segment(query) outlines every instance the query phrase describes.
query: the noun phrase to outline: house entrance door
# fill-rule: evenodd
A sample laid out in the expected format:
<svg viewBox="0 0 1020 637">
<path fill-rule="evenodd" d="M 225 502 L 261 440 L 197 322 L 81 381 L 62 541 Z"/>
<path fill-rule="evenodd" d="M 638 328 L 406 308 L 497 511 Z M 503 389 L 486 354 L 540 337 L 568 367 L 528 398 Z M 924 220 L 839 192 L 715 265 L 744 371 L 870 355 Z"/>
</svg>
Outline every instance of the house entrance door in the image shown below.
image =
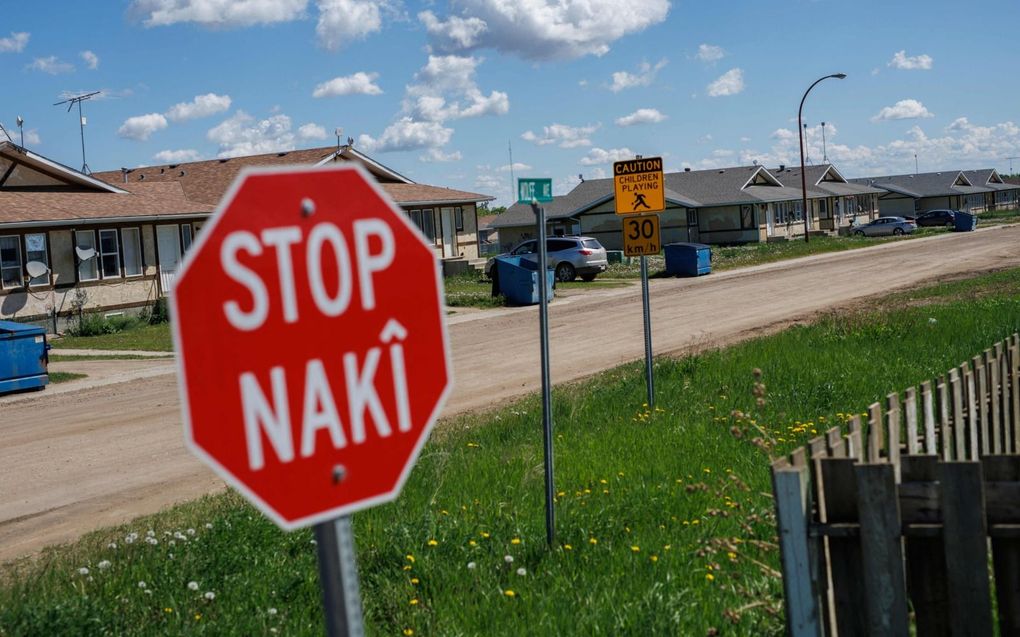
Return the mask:
<svg viewBox="0 0 1020 637">
<path fill-rule="evenodd" d="M 455 223 L 455 216 L 453 208 L 441 208 L 442 235 L 443 239 L 443 254 L 444 258 L 456 257 L 458 254 L 456 242 L 457 238 Z"/>
<path fill-rule="evenodd" d="M 181 256 L 179 226 L 175 224 L 171 225 L 156 225 L 156 230 L 160 283 L 162 294 L 167 295 L 172 288 L 174 278 Z"/>
</svg>

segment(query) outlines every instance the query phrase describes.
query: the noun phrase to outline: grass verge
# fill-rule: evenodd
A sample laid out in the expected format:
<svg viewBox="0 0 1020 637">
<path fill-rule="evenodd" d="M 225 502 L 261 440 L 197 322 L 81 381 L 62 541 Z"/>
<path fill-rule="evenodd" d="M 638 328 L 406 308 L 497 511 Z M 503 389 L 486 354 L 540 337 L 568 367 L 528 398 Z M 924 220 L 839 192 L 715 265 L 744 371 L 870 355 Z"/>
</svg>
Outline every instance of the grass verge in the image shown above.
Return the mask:
<svg viewBox="0 0 1020 637">
<path fill-rule="evenodd" d="M 1020 269 L 900 294 L 868 307 L 825 316 L 813 324 L 700 355 L 656 360 L 658 407 L 643 407 L 642 364 L 627 365 L 554 391 L 558 542 L 545 549 L 540 401 L 534 396 L 489 413 L 468 415 L 443 423 L 427 445 L 399 500 L 354 516 L 364 607 L 370 634 L 405 635 L 634 635 L 779 634 L 784 630 L 766 454 L 790 449 L 895 390 L 939 374 L 1020 328 Z M 282 533 L 236 495 L 228 492 L 90 535 L 73 545 L 48 551 L 37 560 L 7 566 L 0 576 L 0 634 L 322 634 L 314 548 L 309 532 Z M 761 369 L 763 401 L 756 405 L 754 369 Z"/>
<path fill-rule="evenodd" d="M 119 332 L 85 337 L 65 336 L 59 339 L 50 341 L 54 348 L 67 349 L 139 350 L 144 351 L 173 351 L 173 347 L 169 323 L 160 323 L 152 325 L 146 324 L 129 328 Z"/>
<path fill-rule="evenodd" d="M 49 372 L 48 375 L 50 383 L 56 384 L 87 377 L 87 375 L 82 373 L 62 372 Z"/>
<path fill-rule="evenodd" d="M 49 362 L 67 362 L 90 361 L 115 360 L 173 360 L 169 357 L 159 356 L 132 355 L 134 354 L 100 355 L 87 354 L 83 355 L 71 355 L 49 354 Z"/>
</svg>

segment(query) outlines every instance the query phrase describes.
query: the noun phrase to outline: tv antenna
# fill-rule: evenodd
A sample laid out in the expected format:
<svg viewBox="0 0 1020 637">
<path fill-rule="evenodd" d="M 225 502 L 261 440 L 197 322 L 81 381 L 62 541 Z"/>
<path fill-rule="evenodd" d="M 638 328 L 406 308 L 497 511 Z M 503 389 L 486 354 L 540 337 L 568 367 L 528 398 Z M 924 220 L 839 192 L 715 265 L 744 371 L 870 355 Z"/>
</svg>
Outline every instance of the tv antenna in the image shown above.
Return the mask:
<svg viewBox="0 0 1020 637">
<path fill-rule="evenodd" d="M 81 138 L 82 154 L 83 162 L 81 172 L 87 175 L 91 173 L 86 161 L 85 151 L 84 128 L 87 122 L 82 113 L 82 108 L 81 103 L 101 93 L 100 91 L 93 92 L 72 97 L 54 104 L 59 105 L 68 104 L 68 113 L 77 104 L 78 108 Z"/>
<path fill-rule="evenodd" d="M 19 115 L 16 119 L 16 123 L 20 131 L 21 147 L 24 148 L 24 132 L 23 127 L 24 123 L 24 119 Z"/>
<path fill-rule="evenodd" d="M 1010 164 L 1010 173 L 1012 176 L 1013 172 L 1013 160 L 1016 159 L 1020 159 L 1020 156 L 1015 156 L 1011 157 L 1007 157 L 1003 159 L 1009 160 Z"/>
</svg>

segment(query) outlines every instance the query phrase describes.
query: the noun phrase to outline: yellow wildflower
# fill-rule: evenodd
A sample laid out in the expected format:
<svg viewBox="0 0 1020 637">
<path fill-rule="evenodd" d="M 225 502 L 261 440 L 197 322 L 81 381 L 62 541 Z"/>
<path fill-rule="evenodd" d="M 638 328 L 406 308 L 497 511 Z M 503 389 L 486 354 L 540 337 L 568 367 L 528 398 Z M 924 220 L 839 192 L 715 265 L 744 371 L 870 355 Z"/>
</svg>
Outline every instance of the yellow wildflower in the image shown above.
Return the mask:
<svg viewBox="0 0 1020 637">
<path fill-rule="evenodd" d="M 710 573 L 707 573 L 705 576 L 706 580 L 711 581 L 715 580 L 714 579 L 714 575 Z"/>
<path fill-rule="evenodd" d="M 504 591 L 504 595 L 508 597 L 512 598 L 516 596 L 516 593 L 512 590 L 508 589 Z"/>
<path fill-rule="evenodd" d="M 410 637 L 414 635 L 414 630 L 411 628 L 407 628 L 403 629 L 402 634 L 407 637 Z"/>
<path fill-rule="evenodd" d="M 569 544 L 564 544 L 563 546 L 564 550 L 569 551 L 571 551 L 573 547 Z"/>
<path fill-rule="evenodd" d="M 650 561 L 654 563 L 657 562 L 658 558 L 659 557 L 653 554 L 649 557 Z"/>
<path fill-rule="evenodd" d="M 596 545 L 598 542 L 596 538 L 592 537 L 590 538 L 589 539 L 589 544 L 594 545 Z"/>
<path fill-rule="evenodd" d="M 411 554 L 407 554 L 405 557 L 408 562 L 414 563 L 415 561 L 415 557 Z"/>
<path fill-rule="evenodd" d="M 412 598 L 409 602 L 409 604 L 413 606 L 419 604 L 419 600 L 416 598 Z"/>
<path fill-rule="evenodd" d="M 430 539 L 427 543 L 429 547 L 434 547 L 438 545 L 438 541 L 434 539 Z"/>
<path fill-rule="evenodd" d="M 636 545 L 634 545 L 630 547 L 632 552 L 636 553 L 639 552 L 640 552 L 640 547 Z"/>
<path fill-rule="evenodd" d="M 420 582 L 419 578 L 415 577 L 410 579 L 410 583 L 413 585 L 416 585 L 420 583 Z"/>
</svg>

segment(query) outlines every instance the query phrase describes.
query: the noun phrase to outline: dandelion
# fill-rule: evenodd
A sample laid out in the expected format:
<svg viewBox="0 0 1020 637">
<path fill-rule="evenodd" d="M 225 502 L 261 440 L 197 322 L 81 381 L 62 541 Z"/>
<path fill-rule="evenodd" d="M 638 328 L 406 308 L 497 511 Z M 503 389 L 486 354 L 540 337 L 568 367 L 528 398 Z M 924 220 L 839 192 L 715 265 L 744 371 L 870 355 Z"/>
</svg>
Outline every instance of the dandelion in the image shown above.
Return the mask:
<svg viewBox="0 0 1020 637">
<path fill-rule="evenodd" d="M 132 544 L 137 538 L 138 537 L 136 533 L 132 533 L 128 535 L 127 535 L 124 539 L 125 544 Z"/>
<path fill-rule="evenodd" d="M 511 544 L 516 545 L 522 544 L 520 538 L 516 538 L 516 537 L 511 540 Z"/>
<path fill-rule="evenodd" d="M 474 570 L 476 567 L 476 563 L 474 562 L 471 562 L 467 563 L 467 568 L 470 570 Z"/>
<path fill-rule="evenodd" d="M 430 539 L 427 543 L 429 547 L 434 547 L 438 545 L 438 541 L 434 539 Z"/>
<path fill-rule="evenodd" d="M 146 536 L 149 537 L 153 537 L 155 536 L 155 532 L 151 529 L 146 532 Z"/>
<path fill-rule="evenodd" d="M 571 551 L 573 547 L 569 544 L 564 544 L 562 548 L 566 551 Z"/>
<path fill-rule="evenodd" d="M 416 578 L 410 578 L 410 583 L 413 585 L 418 585 L 420 582 L 419 578 L 414 577 Z"/>
<path fill-rule="evenodd" d="M 165 613 L 173 613 L 173 609 L 169 607 L 166 607 L 163 609 Z"/>
<path fill-rule="evenodd" d="M 666 551 L 668 551 L 672 549 L 671 544 L 667 544 L 663 546 L 663 550 Z"/>
<path fill-rule="evenodd" d="M 512 598 L 516 596 L 516 593 L 512 590 L 508 589 L 504 591 L 504 595 L 508 597 Z"/>
<path fill-rule="evenodd" d="M 204 595 L 204 598 L 208 601 L 213 601 L 216 597 L 215 593 L 211 591 L 207 591 Z"/>
<path fill-rule="evenodd" d="M 476 541 L 472 539 L 473 540 L 469 540 L 468 544 L 473 547 L 477 546 L 477 542 Z"/>
<path fill-rule="evenodd" d="M 104 570 L 110 567 L 112 563 L 108 560 L 101 560 L 97 565 L 99 569 Z"/>
<path fill-rule="evenodd" d="M 404 557 L 408 562 L 413 563 L 415 562 L 415 558 L 412 554 L 408 554 Z"/>
<path fill-rule="evenodd" d="M 490 537 L 490 533 L 483 531 L 481 533 L 480 531 L 480 535 L 483 539 L 487 539 Z"/>
<path fill-rule="evenodd" d="M 652 563 L 654 563 L 658 561 L 658 556 L 653 554 L 649 558 Z"/>
<path fill-rule="evenodd" d="M 409 602 L 410 605 L 415 606 L 419 604 L 419 600 L 416 598 L 412 598 Z"/>
<path fill-rule="evenodd" d="M 516 569 L 516 574 L 519 576 L 525 576 L 527 573 L 526 569 L 523 567 Z"/>
<path fill-rule="evenodd" d="M 211 523 L 207 523 L 206 522 L 205 527 L 207 530 L 211 530 L 213 528 L 213 524 Z"/>
<path fill-rule="evenodd" d="M 736 560 L 737 556 L 736 552 L 730 551 L 726 554 L 730 560 Z"/>
<path fill-rule="evenodd" d="M 630 547 L 630 548 L 632 552 L 637 553 L 641 550 L 639 546 L 635 545 L 634 545 Z"/>
<path fill-rule="evenodd" d="M 513 556 L 509 555 L 505 555 L 504 557 L 504 561 L 509 564 L 513 562 L 514 560 Z"/>
<path fill-rule="evenodd" d="M 146 589 L 147 587 L 147 583 L 144 581 L 139 581 L 137 585 L 139 589 Z"/>
<path fill-rule="evenodd" d="M 409 565 L 404 565 L 402 570 L 407 571 L 409 571 L 413 568 Z"/>
<path fill-rule="evenodd" d="M 592 537 L 590 538 L 589 539 L 589 544 L 594 545 L 596 545 L 598 542 L 596 538 Z"/>
<path fill-rule="evenodd" d="M 153 537 L 147 537 L 146 539 L 146 543 L 151 544 L 149 545 L 155 546 L 159 544 L 159 541 Z"/>
<path fill-rule="evenodd" d="M 201 620 L 202 616 L 201 613 L 195 613 L 194 616 L 195 621 L 197 621 Z"/>
<path fill-rule="evenodd" d="M 267 613 L 268 615 L 273 616 L 277 615 L 278 611 L 275 607 L 272 607 L 268 608 Z"/>
<path fill-rule="evenodd" d="M 407 628 L 403 629 L 402 634 L 406 637 L 410 637 L 414 635 L 414 630 L 411 628 Z"/>
<path fill-rule="evenodd" d="M 90 570 L 86 567 L 82 567 L 78 569 L 78 573 L 83 576 L 85 576 L 89 574 Z"/>
<path fill-rule="evenodd" d="M 118 545 L 116 543 L 112 542 L 108 544 L 108 549 L 112 550 L 116 550 L 118 547 Z"/>
<path fill-rule="evenodd" d="M 190 581 L 187 585 L 188 589 L 192 591 L 197 591 L 199 587 L 198 583 L 194 581 Z"/>
<path fill-rule="evenodd" d="M 709 581 L 713 581 L 715 578 L 713 574 L 712 573 L 708 573 L 705 575 L 705 579 Z"/>
</svg>

